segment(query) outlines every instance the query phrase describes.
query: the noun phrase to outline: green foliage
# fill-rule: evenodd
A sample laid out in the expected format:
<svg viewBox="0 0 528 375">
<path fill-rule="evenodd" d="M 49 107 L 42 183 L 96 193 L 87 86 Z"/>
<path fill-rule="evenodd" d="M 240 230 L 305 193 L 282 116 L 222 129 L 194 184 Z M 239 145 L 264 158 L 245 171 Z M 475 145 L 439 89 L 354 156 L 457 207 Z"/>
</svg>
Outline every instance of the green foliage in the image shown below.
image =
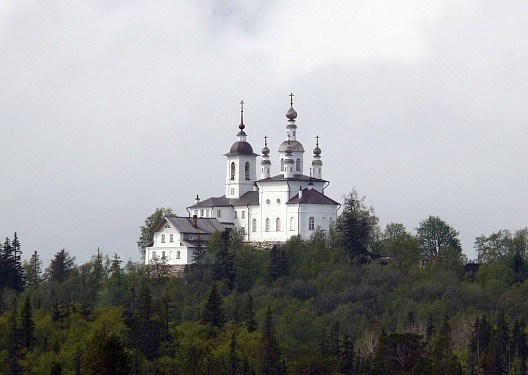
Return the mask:
<svg viewBox="0 0 528 375">
<path fill-rule="evenodd" d="M 357 193 L 354 189 L 351 193 L 344 197 L 344 203 L 342 213 L 337 219 L 335 226 L 336 231 L 345 250 L 352 257 L 369 255 L 371 247 L 375 242 L 379 231 L 378 223 L 379 219 L 375 214 L 373 208 L 365 205 L 365 197 L 359 198 Z"/>
<path fill-rule="evenodd" d="M 203 308 L 201 316 L 201 320 L 203 324 L 210 325 L 214 327 L 221 328 L 225 322 L 225 318 L 221 307 L 222 303 L 221 297 L 218 292 L 217 283 L 213 282 Z"/>
<path fill-rule="evenodd" d="M 56 253 L 54 257 L 51 261 L 49 266 L 46 271 L 47 276 L 50 281 L 54 281 L 58 283 L 64 282 L 68 277 L 74 268 L 75 262 L 75 257 L 70 256 L 70 254 L 64 249 L 62 249 Z"/>
<path fill-rule="evenodd" d="M 137 244 L 139 251 L 144 259 L 145 253 L 145 249 L 152 243 L 154 231 L 156 227 L 161 221 L 165 216 L 170 216 L 174 214 L 171 208 L 160 207 L 162 208 L 156 208 L 154 212 L 149 216 L 145 220 L 144 224 L 140 228 L 140 235 Z"/>
<path fill-rule="evenodd" d="M 232 290 L 229 284 L 230 272 L 224 274 L 216 256 L 226 248 L 220 235 L 203 265 L 186 271 L 184 278 L 158 277 L 145 265 L 129 262 L 124 267 L 116 253 L 110 262 L 99 250 L 86 264 L 72 265 L 63 277 L 52 277 L 48 267 L 48 277 L 29 284 L 27 290 L 19 293 L 10 288 L 0 290 L 0 373 L 49 374 L 52 369 L 65 374 L 86 373 L 106 373 L 269 374 L 418 374 L 525 373 L 528 342 L 524 317 L 528 316 L 528 283 L 524 278 L 525 259 L 520 249 L 475 268 L 471 278 L 465 273 L 460 250 L 445 246 L 433 260 L 420 267 L 417 262 L 418 242 L 401 224 L 390 224 L 368 250 L 392 257 L 389 262 L 373 257 L 351 257 L 346 248 L 317 230 L 309 241 L 296 236 L 272 251 L 252 248 L 241 242 L 237 236 L 230 238 L 227 247 L 233 266 Z M 282 265 L 288 266 L 270 278 Z"/>
<path fill-rule="evenodd" d="M 84 373 L 88 375 L 117 375 L 121 374 L 126 375 L 130 373 L 131 369 L 131 358 L 119 337 L 114 332 L 108 335 L 103 332 L 96 331 L 93 336 L 89 341 L 84 353 L 83 365 Z"/>
<path fill-rule="evenodd" d="M 426 259 L 431 259 L 441 254 L 442 251 L 449 248 L 461 252 L 461 246 L 458 238 L 459 232 L 457 231 L 439 217 L 435 216 L 430 216 L 426 219 L 421 221 L 419 225 L 416 229 L 417 233 L 417 237 L 421 248 L 423 257 Z"/>
</svg>

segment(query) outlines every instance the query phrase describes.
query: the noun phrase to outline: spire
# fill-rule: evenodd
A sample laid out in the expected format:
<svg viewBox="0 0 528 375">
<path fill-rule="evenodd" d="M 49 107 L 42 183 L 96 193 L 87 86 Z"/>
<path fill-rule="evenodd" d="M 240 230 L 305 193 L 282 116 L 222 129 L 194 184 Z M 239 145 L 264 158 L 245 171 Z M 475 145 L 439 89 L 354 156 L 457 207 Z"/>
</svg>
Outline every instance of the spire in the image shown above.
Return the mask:
<svg viewBox="0 0 528 375">
<path fill-rule="evenodd" d="M 316 146 L 313 151 L 313 158 L 314 158 L 312 162 L 313 176 L 314 178 L 321 179 L 322 177 L 322 166 L 323 164 L 321 160 L 321 150 L 319 147 L 319 136 L 316 136 Z"/>
<path fill-rule="evenodd" d="M 240 101 L 241 109 L 241 118 L 239 128 L 240 130 L 238 134 L 237 134 L 238 136 L 245 135 L 246 135 L 244 131 L 245 127 L 243 120 L 243 115 L 244 107 L 243 109 L 244 103 L 244 101 L 242 100 Z"/>
<path fill-rule="evenodd" d="M 265 142 L 264 141 L 264 146 L 262 150 L 261 169 L 261 179 L 271 178 L 270 177 L 270 172 L 271 162 L 269 159 L 269 155 L 270 151 L 268 147 L 267 146 L 267 140 L 268 138 L 265 134 L 264 138 Z"/>
</svg>

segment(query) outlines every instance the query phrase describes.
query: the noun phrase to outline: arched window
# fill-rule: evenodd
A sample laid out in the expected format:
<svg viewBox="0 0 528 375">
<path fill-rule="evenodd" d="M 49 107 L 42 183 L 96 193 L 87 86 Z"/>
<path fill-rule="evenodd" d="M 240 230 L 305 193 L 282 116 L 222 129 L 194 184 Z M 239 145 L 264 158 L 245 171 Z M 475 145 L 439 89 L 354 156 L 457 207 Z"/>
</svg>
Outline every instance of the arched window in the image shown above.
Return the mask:
<svg viewBox="0 0 528 375">
<path fill-rule="evenodd" d="M 161 243 L 165 243 L 165 234 L 162 234 L 161 237 Z"/>
<path fill-rule="evenodd" d="M 301 160 L 302 159 L 298 158 L 296 160 L 296 171 L 301 171 Z"/>
<path fill-rule="evenodd" d="M 270 219 L 268 218 L 266 218 L 265 225 L 265 231 L 268 232 L 270 231 Z"/>
<path fill-rule="evenodd" d="M 247 162 L 245 164 L 245 180 L 250 180 L 250 164 L 251 163 Z"/>
<path fill-rule="evenodd" d="M 255 218 L 252 221 L 252 232 L 256 232 L 257 228 L 257 222 Z"/>
<path fill-rule="evenodd" d="M 291 231 L 295 230 L 295 221 L 294 217 L 291 217 L 290 220 L 290 229 Z"/>
<path fill-rule="evenodd" d="M 233 162 L 231 163 L 230 180 L 234 180 L 235 178 L 235 163 Z"/>
<path fill-rule="evenodd" d="M 310 230 L 314 230 L 315 228 L 315 220 L 313 216 L 309 218 L 308 229 Z"/>
<path fill-rule="evenodd" d="M 276 231 L 281 231 L 281 222 L 280 218 L 277 218 L 276 221 Z"/>
<path fill-rule="evenodd" d="M 285 171 L 284 170 L 284 159 L 281 158 L 281 172 Z"/>
</svg>

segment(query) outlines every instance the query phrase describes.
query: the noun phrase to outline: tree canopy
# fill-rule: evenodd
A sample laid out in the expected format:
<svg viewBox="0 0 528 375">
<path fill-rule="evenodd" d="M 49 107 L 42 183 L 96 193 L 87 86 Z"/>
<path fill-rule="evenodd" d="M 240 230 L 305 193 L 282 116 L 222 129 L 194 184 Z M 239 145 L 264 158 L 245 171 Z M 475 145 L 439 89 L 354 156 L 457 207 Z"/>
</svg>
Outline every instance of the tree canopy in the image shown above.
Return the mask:
<svg viewBox="0 0 528 375">
<path fill-rule="evenodd" d="M 145 250 L 152 242 L 155 228 L 161 221 L 165 216 L 169 216 L 173 215 L 173 210 L 170 208 L 160 207 L 162 208 L 156 208 L 154 212 L 149 216 L 145 220 L 144 224 L 140 228 L 140 235 L 137 244 L 139 250 L 143 258 L 145 255 Z"/>
</svg>

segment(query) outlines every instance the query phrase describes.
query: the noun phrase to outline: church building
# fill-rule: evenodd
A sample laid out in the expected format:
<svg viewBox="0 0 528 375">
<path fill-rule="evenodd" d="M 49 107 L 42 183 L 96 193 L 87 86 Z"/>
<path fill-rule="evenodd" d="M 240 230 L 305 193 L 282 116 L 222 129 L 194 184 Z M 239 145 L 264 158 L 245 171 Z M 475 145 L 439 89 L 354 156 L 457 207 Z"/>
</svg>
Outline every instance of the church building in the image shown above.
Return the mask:
<svg viewBox="0 0 528 375">
<path fill-rule="evenodd" d="M 293 94 L 290 94 L 290 107 L 286 114 L 287 121 L 285 138 L 279 146 L 276 162 L 277 174 L 272 174 L 273 168 L 266 135 L 259 166 L 257 162 L 258 155 L 248 141 L 244 123 L 243 102 L 241 102 L 241 120 L 235 142 L 225 155 L 226 161 L 225 194 L 201 200 L 196 196 L 195 203 L 187 208 L 189 218 L 206 219 L 219 222 L 215 226 L 209 225 L 208 228 L 231 228 L 239 231 L 247 242 L 262 243 L 284 242 L 293 236 L 299 235 L 306 240 L 318 229 L 326 232 L 336 219 L 339 203 L 324 194 L 329 182 L 323 178 L 323 165 L 319 143 L 319 136 L 315 137 L 315 145 L 309 168 L 305 164 L 305 151 L 302 143 L 298 140 L 297 113 L 293 107 Z M 148 263 L 153 251 L 159 253 L 155 243 L 147 250 L 145 262 Z M 182 246 L 178 254 L 193 252 L 192 247 L 186 247 L 184 242 L 177 241 Z M 180 261 L 175 264 L 189 263 L 192 258 L 190 254 L 180 255 Z M 170 231 L 171 221 L 166 218 L 160 229 Z M 155 233 L 155 238 L 161 237 L 161 233 Z"/>
</svg>

